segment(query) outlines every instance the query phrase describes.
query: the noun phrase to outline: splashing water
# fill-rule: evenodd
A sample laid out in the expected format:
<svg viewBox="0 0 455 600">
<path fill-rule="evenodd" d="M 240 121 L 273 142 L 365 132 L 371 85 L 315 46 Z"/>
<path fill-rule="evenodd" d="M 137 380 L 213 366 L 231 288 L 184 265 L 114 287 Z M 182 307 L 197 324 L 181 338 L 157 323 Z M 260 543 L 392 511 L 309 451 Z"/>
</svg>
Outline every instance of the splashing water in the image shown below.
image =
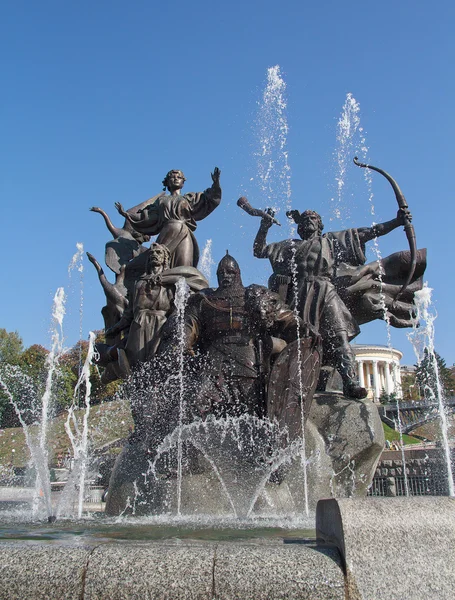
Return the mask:
<svg viewBox="0 0 455 600">
<path fill-rule="evenodd" d="M 277 65 L 268 69 L 267 74 L 267 83 L 259 109 L 258 119 L 260 144 L 261 151 L 257 155 L 258 171 L 261 190 L 266 196 L 270 203 L 275 204 L 274 209 L 280 213 L 280 205 L 286 212 L 292 210 L 291 171 L 287 146 L 287 137 L 289 130 L 286 111 L 287 106 L 285 82 L 281 76 L 280 67 Z M 305 510 L 309 514 L 306 449 L 305 444 L 304 414 L 302 409 L 301 414 L 301 442 L 300 447 L 304 486 Z M 299 321 L 296 250 L 295 241 L 291 241 L 291 276 L 294 293 L 294 316 L 298 325 Z M 304 399 L 300 329 L 297 326 L 297 336 L 298 374 L 300 398 Z M 291 240 L 295 235 L 295 227 L 288 218 L 288 223 Z"/>
<path fill-rule="evenodd" d="M 78 242 L 76 246 L 77 251 L 73 256 L 68 266 L 68 275 L 70 279 L 70 287 L 71 285 L 71 279 L 73 271 L 77 271 L 79 275 L 79 340 L 83 340 L 83 316 L 84 294 L 84 268 L 83 264 L 84 248 L 82 243 Z M 79 360 L 78 377 L 81 377 L 82 365 L 82 349 L 79 345 Z M 79 396 L 77 400 L 80 400 Z"/>
<path fill-rule="evenodd" d="M 400 394 L 401 390 L 397 380 L 397 371 L 394 367 L 392 370 L 392 375 L 393 387 L 395 395 L 396 417 L 396 429 L 398 429 L 402 464 L 403 466 L 404 485 L 405 495 L 409 496 L 410 492 L 407 474 L 408 474 L 406 456 L 404 448 L 403 427 L 400 402 Z M 387 337 L 387 346 L 390 352 L 390 355 L 393 360 L 394 357 L 392 344 L 390 319 L 384 304 L 384 319 L 386 323 Z M 384 302 L 385 295 L 380 291 L 382 304 Z M 380 277 L 381 287 L 382 285 L 382 271 Z"/>
<path fill-rule="evenodd" d="M 279 427 L 277 423 L 251 415 L 245 414 L 238 417 L 215 418 L 212 414 L 205 421 L 197 420 L 191 423 L 177 428 L 165 438 L 158 448 L 152 471 L 160 457 L 182 443 L 190 444 L 200 451 L 211 467 L 218 480 L 235 517 L 250 517 L 256 503 L 271 475 L 283 464 L 288 464 L 295 458 L 300 456 L 301 439 L 290 443 L 287 430 Z"/>
<path fill-rule="evenodd" d="M 337 219 L 344 221 L 344 216 L 348 214 L 349 208 L 344 202 L 344 191 L 346 180 L 347 165 L 351 162 L 354 154 L 360 157 L 360 162 L 368 163 L 368 148 L 366 140 L 366 131 L 361 127 L 360 112 L 360 105 L 353 96 L 352 93 L 348 93 L 342 110 L 342 114 L 338 122 L 337 131 L 337 139 L 338 145 L 336 153 L 337 171 L 336 181 L 337 185 L 337 200 L 332 199 L 334 217 L 330 220 Z M 387 346 L 390 351 L 391 357 L 393 357 L 393 351 L 390 320 L 385 301 L 386 296 L 383 291 L 383 281 L 384 271 L 381 263 L 382 257 L 378 237 L 372 239 L 372 252 L 378 264 L 379 300 L 379 309 L 386 324 Z M 397 392 L 395 397 L 397 412 L 397 428 L 399 435 L 403 467 L 405 493 L 409 496 L 409 490 L 407 474 L 406 459 L 404 450 L 403 429 L 398 394 Z M 376 225 L 372 174 L 370 169 L 366 168 L 363 171 L 364 179 L 367 189 L 370 212 L 373 218 L 372 227 Z M 396 370 L 392 369 L 393 386 L 395 391 L 399 388 L 396 376 Z"/>
<path fill-rule="evenodd" d="M 211 279 L 211 273 L 214 262 L 212 258 L 212 239 L 208 239 L 202 253 L 200 262 L 199 267 L 200 272 L 202 273 L 207 280 L 210 287 Z"/>
<path fill-rule="evenodd" d="M 290 192 L 290 171 L 286 146 L 288 131 L 286 112 L 287 103 L 285 94 L 286 86 L 280 72 L 280 67 L 277 65 L 268 69 L 267 74 L 267 83 L 263 95 L 262 100 L 259 104 L 258 116 L 256 120 L 259 148 L 255 155 L 257 162 L 259 187 L 262 193 L 267 199 L 268 203 L 273 205 L 280 197 L 289 200 Z"/>
<path fill-rule="evenodd" d="M 5 390 L 22 426 L 31 457 L 30 462 L 36 473 L 35 497 L 33 503 L 33 514 L 36 515 L 43 501 L 49 519 L 54 520 L 50 484 L 48 426 L 52 411 L 52 403 L 55 384 L 60 372 L 59 363 L 64 350 L 63 345 L 63 323 L 65 315 L 67 298 L 64 289 L 59 287 L 54 297 L 52 311 L 52 344 L 45 363 L 46 371 L 45 388 L 41 398 L 38 398 L 33 381 L 17 367 L 17 373 L 7 373 L 5 377 L 7 381 L 1 380 L 0 384 Z M 90 334 L 90 342 L 86 364 L 81 370 L 78 382 L 75 389 L 75 395 L 79 392 L 82 383 L 86 384 L 86 413 L 82 427 L 76 427 L 76 434 L 67 431 L 74 450 L 75 466 L 60 499 L 57 515 L 65 514 L 64 502 L 65 498 L 72 500 L 75 487 L 79 487 L 79 506 L 78 515 L 81 516 L 87 462 L 88 426 L 88 409 L 90 398 L 89 365 L 94 351 L 94 334 Z M 82 256 L 83 248 L 82 244 L 77 244 L 77 251 L 73 257 L 68 269 L 70 274 L 75 269 L 82 273 Z M 69 411 L 68 421 L 72 418 L 75 423 L 73 406 Z M 81 285 L 81 315 L 83 294 Z"/>
<path fill-rule="evenodd" d="M 65 511 L 69 512 L 69 506 L 68 497 L 71 498 L 74 485 L 78 491 L 78 503 L 77 516 L 81 518 L 83 510 L 83 503 L 85 491 L 85 483 L 88 465 L 88 435 L 89 429 L 88 420 L 90 412 L 90 400 L 91 392 L 90 369 L 95 351 L 95 333 L 89 332 L 89 345 L 86 358 L 79 378 L 74 391 L 74 399 L 78 398 L 78 393 L 82 386 L 85 386 L 85 406 L 81 424 L 80 424 L 75 411 L 77 407 L 73 404 L 68 411 L 67 419 L 65 423 L 65 430 L 72 446 L 74 459 L 74 466 L 69 480 L 65 488 L 59 508 L 58 516 L 61 516 Z"/>
<path fill-rule="evenodd" d="M 184 278 L 180 278 L 176 284 L 176 289 L 175 304 L 177 312 L 177 321 L 178 341 L 179 349 L 178 353 L 179 379 L 179 418 L 178 433 L 177 456 L 178 463 L 177 466 L 177 515 L 180 516 L 181 512 L 181 494 L 183 470 L 182 469 L 182 441 L 181 437 L 185 408 L 185 402 L 184 398 L 185 394 L 184 367 L 185 337 L 185 311 L 189 296 L 189 287 Z"/>
<path fill-rule="evenodd" d="M 344 196 L 348 163 L 349 165 L 355 153 L 365 158 L 367 152 L 367 148 L 365 142 L 365 132 L 360 126 L 360 105 L 353 96 L 352 93 L 348 93 L 344 104 L 342 108 L 342 112 L 337 124 L 337 148 L 335 152 L 336 172 L 336 197 L 332 199 L 332 212 L 333 216 L 331 220 L 338 219 L 344 222 L 346 217 L 349 213 L 350 208 L 349 203 L 345 201 Z M 353 150 L 357 147 L 356 152 Z"/>
<path fill-rule="evenodd" d="M 54 297 L 52 316 L 53 323 L 52 342 L 51 350 L 46 360 L 47 372 L 46 386 L 42 401 L 42 413 L 41 417 L 42 429 L 40 439 L 40 445 L 43 451 L 47 452 L 46 446 L 47 430 L 46 425 L 48 421 L 53 379 L 56 370 L 58 366 L 58 362 L 60 357 L 63 352 L 63 320 L 65 313 L 65 303 L 66 299 L 64 290 L 61 286 L 57 291 Z"/>
<path fill-rule="evenodd" d="M 51 350 L 46 359 L 47 374 L 46 385 L 42 400 L 42 409 L 40 425 L 41 429 L 40 438 L 40 443 L 41 455 L 47 467 L 48 461 L 47 434 L 47 430 L 50 408 L 52 388 L 55 373 L 58 367 L 59 359 L 63 352 L 63 320 L 65 313 L 65 294 L 64 290 L 61 286 L 55 293 L 52 314 L 53 324 L 52 343 Z M 41 485 L 45 485 L 43 481 Z"/>
<path fill-rule="evenodd" d="M 48 518 L 52 518 L 52 506 L 51 495 L 48 446 L 47 442 L 48 434 L 48 421 L 50 414 L 53 386 L 58 372 L 59 360 L 63 352 L 63 320 L 65 313 L 65 293 L 63 288 L 58 288 L 54 297 L 52 313 L 52 347 L 46 359 L 47 374 L 44 392 L 39 401 L 31 379 L 17 367 L 11 367 L 4 371 L 0 380 L 0 386 L 5 392 L 9 401 L 13 406 L 23 429 L 26 442 L 30 452 L 32 465 L 36 471 L 35 498 L 33 504 L 33 510 L 34 514 L 38 511 L 41 497 L 44 501 Z M 27 422 L 32 419 L 35 427 L 33 432 Z M 22 407 L 25 399 L 29 400 L 25 404 L 26 408 Z"/>
<path fill-rule="evenodd" d="M 76 245 L 76 252 L 73 256 L 68 267 L 68 275 L 71 276 L 72 270 L 76 270 L 79 272 L 83 272 L 83 266 L 82 262 L 83 254 L 83 244 L 79 242 Z"/>
<path fill-rule="evenodd" d="M 423 359 L 426 351 L 428 354 L 434 375 L 434 380 L 431 385 L 426 385 L 426 391 L 438 404 L 443 445 L 446 461 L 448 480 L 449 494 L 451 497 L 455 496 L 455 491 L 454 478 L 452 466 L 448 433 L 448 421 L 447 416 L 448 412 L 446 407 L 444 393 L 441 381 L 434 346 L 434 339 L 435 331 L 434 322 L 438 315 L 432 311 L 432 290 L 426 282 L 423 289 L 416 292 L 414 300 L 417 312 L 415 323 L 415 327 L 408 337 L 414 349 L 419 365 Z M 417 327 L 420 322 L 420 328 Z"/>
<path fill-rule="evenodd" d="M 0 375 L 0 388 L 6 395 L 10 404 L 14 407 L 15 411 L 24 433 L 25 440 L 30 452 L 30 465 L 35 469 L 36 477 L 32 509 L 33 516 L 37 516 L 41 508 L 42 501 L 44 501 L 44 505 L 47 517 L 51 521 L 53 512 L 51 497 L 50 478 L 47 449 L 43 453 L 40 441 L 40 434 L 39 421 L 37 421 L 38 427 L 38 435 L 34 435 L 32 429 L 25 420 L 28 411 L 21 408 L 21 401 L 25 397 L 32 401 L 35 406 L 39 403 L 35 393 L 33 381 L 23 373 L 21 369 L 15 366 L 5 365 Z M 12 394 L 11 389 L 14 389 L 16 393 Z"/>
<path fill-rule="evenodd" d="M 84 248 L 82 243 L 78 242 L 76 245 L 77 251 L 73 256 L 71 261 L 68 267 L 68 274 L 71 279 L 72 271 L 76 270 L 79 274 L 80 301 L 79 304 L 79 339 L 82 339 L 83 335 L 83 314 L 84 292 L 83 280 L 84 272 L 83 260 L 84 252 Z"/>
<path fill-rule="evenodd" d="M 303 406 L 304 406 L 304 391 L 303 382 L 302 363 L 301 340 L 299 322 L 299 315 L 298 278 L 296 256 L 296 247 L 294 243 L 292 244 L 291 267 L 291 271 L 292 285 L 294 293 L 294 309 L 293 307 L 294 318 L 297 324 L 297 369 L 299 384 L 299 391 L 301 410 L 301 445 L 300 450 L 304 484 L 304 495 L 306 516 L 310 515 L 309 514 L 308 481 L 307 480 L 307 462 L 305 440 L 305 422 Z"/>
</svg>

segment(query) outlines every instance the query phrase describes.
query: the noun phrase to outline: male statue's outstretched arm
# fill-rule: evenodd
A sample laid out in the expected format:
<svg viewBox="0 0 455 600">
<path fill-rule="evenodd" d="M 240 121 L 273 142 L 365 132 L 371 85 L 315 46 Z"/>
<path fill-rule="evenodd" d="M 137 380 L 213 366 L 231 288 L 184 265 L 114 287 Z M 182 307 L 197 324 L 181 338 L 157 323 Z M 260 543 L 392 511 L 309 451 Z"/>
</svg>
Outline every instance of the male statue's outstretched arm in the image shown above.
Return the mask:
<svg viewBox="0 0 455 600">
<path fill-rule="evenodd" d="M 374 225 L 371 227 L 359 228 L 358 231 L 359 238 L 361 243 L 365 243 L 377 237 L 380 237 L 385 235 L 402 225 L 404 226 L 407 221 L 412 221 L 412 216 L 408 208 L 400 208 L 397 212 L 396 218 L 386 222 Z"/>
<path fill-rule="evenodd" d="M 260 258 L 267 258 L 266 250 L 267 246 L 266 240 L 268 231 L 274 222 L 271 209 L 266 209 L 267 216 L 262 217 L 259 229 L 254 241 L 253 248 L 253 253 L 255 257 Z"/>
</svg>

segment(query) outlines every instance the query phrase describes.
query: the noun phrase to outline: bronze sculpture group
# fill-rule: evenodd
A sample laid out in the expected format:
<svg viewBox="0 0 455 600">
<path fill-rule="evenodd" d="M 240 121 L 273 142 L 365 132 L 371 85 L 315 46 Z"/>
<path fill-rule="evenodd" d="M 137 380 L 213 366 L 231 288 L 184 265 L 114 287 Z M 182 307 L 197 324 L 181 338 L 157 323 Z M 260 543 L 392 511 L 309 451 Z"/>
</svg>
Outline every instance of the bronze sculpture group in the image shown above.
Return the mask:
<svg viewBox="0 0 455 600">
<path fill-rule="evenodd" d="M 188 395 L 188 419 L 224 418 L 246 414 L 277 420 L 295 435 L 302 433 L 302 424 L 309 414 L 315 389 L 323 395 L 327 387 L 328 374 L 334 368 L 341 375 L 343 397 L 357 402 L 366 397 L 367 391 L 358 384 L 353 351 L 349 343 L 360 331 L 360 324 L 379 318 L 388 320 L 393 327 L 412 326 L 414 292 L 421 287 L 426 258 L 425 252 L 412 249 L 366 265 L 365 244 L 404 224 L 409 235 L 411 217 L 398 186 L 388 174 L 373 167 L 388 178 L 401 202 L 396 218 L 374 226 L 324 233 L 321 217 L 314 211 L 289 211 L 286 215 L 296 223 L 299 238 L 267 244 L 267 231 L 276 221 L 272 211 L 253 209 L 243 197 L 237 204 L 252 215 L 261 216 L 260 226 L 253 245 L 254 257 L 269 259 L 273 271 L 268 288 L 257 285 L 243 286 L 239 264 L 229 253 L 221 259 L 217 269 L 218 287 L 212 289 L 198 269 L 199 249 L 194 233 L 198 221 L 208 216 L 221 202 L 220 171 L 215 167 L 212 177 L 212 186 L 203 192 L 182 194 L 185 177 L 180 170 L 169 171 L 162 183 L 169 190 L 127 211 L 117 202 L 116 207 L 125 220 L 124 228 L 115 228 L 104 211 L 98 208 L 90 209 L 101 214 L 114 237 L 106 246 L 106 263 L 115 273 L 115 284 L 110 284 L 95 257 L 87 254 L 97 271 L 106 296 L 106 305 L 102 311 L 105 321 L 106 344 L 99 344 L 99 364 L 105 367 L 103 381 L 129 377 L 144 378 L 147 371 L 153 372 L 155 389 L 159 378 L 156 371 L 170 369 L 177 352 L 183 352 L 193 370 Z M 160 398 L 146 408 L 134 406 L 135 436 L 150 454 L 177 423 L 175 398 L 164 400 Z M 180 326 L 176 317 L 176 284 L 181 277 L 186 280 L 190 293 Z M 152 236 L 158 236 L 148 249 L 141 245 Z"/>
</svg>

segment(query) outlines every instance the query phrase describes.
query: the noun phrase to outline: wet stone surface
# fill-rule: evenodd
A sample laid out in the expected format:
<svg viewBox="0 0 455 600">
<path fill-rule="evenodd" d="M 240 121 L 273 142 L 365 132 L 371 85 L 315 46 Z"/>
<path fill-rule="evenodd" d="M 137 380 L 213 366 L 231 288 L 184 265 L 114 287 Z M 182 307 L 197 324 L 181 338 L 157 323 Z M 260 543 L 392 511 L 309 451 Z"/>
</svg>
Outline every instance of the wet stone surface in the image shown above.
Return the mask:
<svg viewBox="0 0 455 600">
<path fill-rule="evenodd" d="M 332 548 L 316 548 L 314 542 L 304 543 L 260 540 L 236 542 L 194 541 L 175 539 L 162 541 L 112 541 L 96 544 L 79 546 L 75 543 L 50 542 L 46 543 L 6 542 L 0 546 L 2 573 L 0 580 L 0 598 L 16 599 L 79 600 L 141 600 L 145 598 L 156 598 L 174 600 L 198 599 L 217 600 L 266 599 L 270 598 L 338 600 L 344 598 L 344 578 L 338 551 Z"/>
<path fill-rule="evenodd" d="M 23 542 L 0 543 L 0 598 L 11 600 L 48 600 L 53 599 L 78 600 L 82 597 L 84 576 L 87 563 L 91 551 L 90 547 L 73 547 L 49 545 L 28 545 Z"/>
</svg>

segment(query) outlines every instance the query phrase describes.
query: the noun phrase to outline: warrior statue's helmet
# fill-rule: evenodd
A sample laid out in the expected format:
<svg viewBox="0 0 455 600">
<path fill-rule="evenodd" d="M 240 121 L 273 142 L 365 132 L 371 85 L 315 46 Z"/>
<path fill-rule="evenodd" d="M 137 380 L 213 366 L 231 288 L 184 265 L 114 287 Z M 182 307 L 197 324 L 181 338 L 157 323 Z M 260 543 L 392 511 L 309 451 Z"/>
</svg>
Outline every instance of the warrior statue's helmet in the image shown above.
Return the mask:
<svg viewBox="0 0 455 600">
<path fill-rule="evenodd" d="M 226 255 L 222 258 L 218 265 L 217 272 L 217 276 L 219 285 L 223 287 L 227 287 L 226 282 L 223 284 L 223 279 L 225 278 L 226 274 L 230 274 L 230 279 L 229 286 L 243 286 L 241 278 L 241 273 L 239 265 L 235 259 L 226 250 Z"/>
</svg>

